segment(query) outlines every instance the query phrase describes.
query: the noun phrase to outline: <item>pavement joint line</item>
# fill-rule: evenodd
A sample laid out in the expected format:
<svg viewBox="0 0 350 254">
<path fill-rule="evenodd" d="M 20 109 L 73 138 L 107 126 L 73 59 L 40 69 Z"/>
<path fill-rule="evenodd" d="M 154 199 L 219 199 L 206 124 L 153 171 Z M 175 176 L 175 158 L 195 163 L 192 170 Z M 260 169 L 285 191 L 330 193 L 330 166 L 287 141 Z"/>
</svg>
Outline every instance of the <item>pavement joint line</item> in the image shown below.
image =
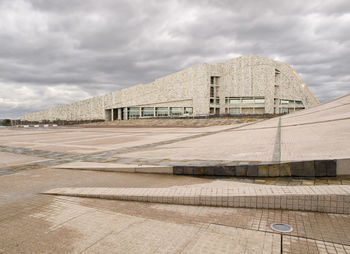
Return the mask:
<svg viewBox="0 0 350 254">
<path fill-rule="evenodd" d="M 200 225 L 197 230 L 186 243 L 180 251 L 179 253 L 183 253 L 190 244 L 191 243 L 195 240 L 198 240 L 199 239 L 199 235 L 198 233 L 203 230 L 203 227 L 206 227 L 207 230 L 209 228 L 209 224 L 207 223 L 203 223 L 205 224 Z"/>
<path fill-rule="evenodd" d="M 94 162 L 99 162 L 99 159 L 104 159 L 109 158 L 117 154 L 127 153 L 131 151 L 135 151 L 146 148 L 159 146 L 161 145 L 175 143 L 177 142 L 215 134 L 247 126 L 264 120 L 261 120 L 229 128 L 222 130 L 210 132 L 206 132 L 189 136 L 166 141 L 162 141 L 153 143 L 136 146 L 132 147 L 128 147 L 114 150 L 110 150 L 102 152 L 94 153 L 87 154 L 82 156 L 73 154 L 59 152 L 55 152 L 44 150 L 23 148 L 15 147 L 0 145 L 0 151 L 18 154 L 30 155 L 39 157 L 53 159 L 52 163 L 60 163 L 55 165 L 57 165 L 75 161 L 79 159 L 82 161 L 88 162 L 93 159 Z M 9 170 L 7 167 L 7 173 L 0 172 L 0 176 L 5 175 L 14 174 L 13 169 L 16 169 L 11 167 Z M 34 169 L 29 167 L 26 170 Z M 95 158 L 99 156 L 103 158 Z M 37 167 L 36 166 L 31 167 Z"/>
<path fill-rule="evenodd" d="M 93 246 L 107 237 L 114 233 L 113 229 L 112 231 L 109 232 L 102 237 L 100 238 L 96 241 L 90 245 L 86 247 L 86 248 L 79 252 L 80 254 L 83 253 Z"/>
<path fill-rule="evenodd" d="M 308 240 L 321 241 L 329 243 L 334 243 L 343 245 L 348 246 L 350 246 L 350 245 L 346 244 L 345 244 L 342 242 L 334 241 L 332 242 L 319 239 L 311 237 L 302 236 L 302 235 L 293 234 L 296 230 L 293 231 L 288 233 L 284 233 L 275 231 L 262 230 L 258 228 L 258 229 L 254 230 L 256 229 L 247 228 L 239 226 L 235 226 L 227 225 L 219 223 L 208 223 L 211 225 L 217 225 L 225 227 L 236 228 L 252 231 L 256 232 L 257 231 L 267 233 L 277 234 L 282 236 L 284 235 L 292 237 L 296 237 L 306 239 Z M 304 212 L 311 212 L 309 211 L 301 211 Z M 238 209 L 240 208 L 235 208 Z M 243 209 L 245 209 L 244 207 Z"/>
<path fill-rule="evenodd" d="M 334 109 L 336 108 L 345 106 L 350 104 L 350 103 L 342 103 L 342 104 L 331 107 L 329 107 L 325 109 L 323 107 L 323 109 L 310 112 L 296 115 L 289 115 L 285 117 L 286 119 L 295 118 L 297 117 L 304 116 L 312 114 L 319 112 L 326 112 L 324 111 Z M 334 101 L 334 100 L 321 104 L 324 105 L 325 105 Z M 340 98 L 336 98 L 338 99 L 342 98 L 341 96 Z"/>
<path fill-rule="evenodd" d="M 277 131 L 275 141 L 272 160 L 274 162 L 280 162 L 281 160 L 281 117 L 279 117 Z"/>
</svg>

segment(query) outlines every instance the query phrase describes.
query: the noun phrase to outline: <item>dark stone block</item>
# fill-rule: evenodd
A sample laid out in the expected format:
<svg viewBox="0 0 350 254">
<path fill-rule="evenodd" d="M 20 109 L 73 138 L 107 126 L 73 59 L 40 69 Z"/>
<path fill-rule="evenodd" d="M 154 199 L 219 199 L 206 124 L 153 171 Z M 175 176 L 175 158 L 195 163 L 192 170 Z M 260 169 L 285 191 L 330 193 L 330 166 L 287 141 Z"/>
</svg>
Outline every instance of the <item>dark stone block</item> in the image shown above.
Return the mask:
<svg viewBox="0 0 350 254">
<path fill-rule="evenodd" d="M 208 167 L 203 167 L 204 169 L 204 175 L 209 176 L 213 176 L 214 174 L 214 168 L 211 166 L 206 166 Z"/>
<path fill-rule="evenodd" d="M 318 177 L 322 177 L 327 176 L 327 169 L 325 161 L 316 161 L 314 162 L 315 168 L 315 176 Z"/>
<path fill-rule="evenodd" d="M 303 175 L 301 176 L 310 177 L 314 177 L 315 175 L 314 161 L 304 161 L 304 166 Z"/>
<path fill-rule="evenodd" d="M 291 171 L 291 176 L 293 177 L 297 177 L 302 176 L 304 168 L 304 163 L 302 162 L 292 162 L 290 163 Z"/>
<path fill-rule="evenodd" d="M 258 166 L 256 165 L 248 165 L 247 172 L 247 176 L 252 177 L 257 177 L 258 175 Z"/>
<path fill-rule="evenodd" d="M 214 171 L 214 175 L 217 176 L 235 176 L 235 167 L 233 166 L 217 166 L 213 167 Z"/>
<path fill-rule="evenodd" d="M 229 176 L 235 176 L 236 174 L 236 167 L 234 166 L 225 166 L 225 167 L 229 173 Z"/>
<path fill-rule="evenodd" d="M 193 167 L 193 175 L 205 175 L 205 169 L 204 169 L 205 167 L 200 166 L 198 167 Z"/>
<path fill-rule="evenodd" d="M 186 175 L 193 175 L 193 168 L 195 167 L 190 166 L 186 166 L 185 165 L 183 174 Z"/>
<path fill-rule="evenodd" d="M 290 165 L 291 176 L 293 177 L 295 176 L 299 176 L 301 173 L 303 169 L 303 163 L 301 162 L 291 162 Z"/>
<path fill-rule="evenodd" d="M 247 170 L 248 166 L 236 166 L 235 168 L 236 176 L 243 177 L 247 176 Z"/>
<path fill-rule="evenodd" d="M 176 175 L 183 175 L 184 173 L 184 167 L 182 166 L 173 166 L 173 174 Z"/>
<path fill-rule="evenodd" d="M 292 162 L 290 163 L 291 169 L 291 176 L 294 177 L 314 177 L 315 175 L 315 170 L 314 161 L 306 161 L 302 162 Z"/>
<path fill-rule="evenodd" d="M 330 160 L 326 162 L 327 168 L 327 176 L 335 176 L 337 175 L 336 170 L 337 167 L 336 160 Z"/>
</svg>

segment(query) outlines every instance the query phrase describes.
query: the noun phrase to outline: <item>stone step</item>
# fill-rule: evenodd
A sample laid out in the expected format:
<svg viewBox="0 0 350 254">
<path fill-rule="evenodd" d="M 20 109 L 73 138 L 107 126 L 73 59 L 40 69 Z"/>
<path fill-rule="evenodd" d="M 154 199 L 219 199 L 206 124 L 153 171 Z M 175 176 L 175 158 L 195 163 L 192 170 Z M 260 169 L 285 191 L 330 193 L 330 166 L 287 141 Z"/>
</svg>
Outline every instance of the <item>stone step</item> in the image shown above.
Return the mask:
<svg viewBox="0 0 350 254">
<path fill-rule="evenodd" d="M 263 186 L 259 185 L 256 187 L 234 187 L 230 188 L 196 187 L 144 188 L 59 188 L 46 191 L 44 194 L 107 199 L 147 202 L 188 205 L 246 208 L 283 209 L 301 211 L 312 211 L 343 214 L 350 214 L 350 186 L 343 186 L 339 185 L 329 186 Z"/>
</svg>

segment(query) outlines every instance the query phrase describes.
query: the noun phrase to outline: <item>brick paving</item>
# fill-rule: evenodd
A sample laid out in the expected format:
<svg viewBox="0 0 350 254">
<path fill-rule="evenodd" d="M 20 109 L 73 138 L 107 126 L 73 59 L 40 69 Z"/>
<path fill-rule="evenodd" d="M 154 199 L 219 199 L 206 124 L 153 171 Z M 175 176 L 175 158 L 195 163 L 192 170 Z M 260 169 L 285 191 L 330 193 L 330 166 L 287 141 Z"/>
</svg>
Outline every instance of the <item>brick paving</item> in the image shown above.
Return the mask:
<svg viewBox="0 0 350 254">
<path fill-rule="evenodd" d="M 196 186 L 161 188 L 56 188 L 44 192 L 45 194 L 96 198 L 112 199 L 136 201 L 188 205 L 198 205 L 224 207 L 266 208 L 273 209 L 282 209 L 308 211 L 329 212 L 343 214 L 350 214 L 350 186 L 346 185 L 302 186 L 263 186 L 259 185 L 243 186 L 236 186 L 234 185 L 217 183 L 215 184 L 204 184 Z"/>
<path fill-rule="evenodd" d="M 350 216 L 321 213 L 258 209 L 224 208 L 205 207 L 139 203 L 109 200 L 99 200 L 75 198 L 60 198 L 48 196 L 37 196 L 25 203 L 17 204 L 18 214 L 13 214 L 11 209 L 6 212 L 0 209 L 2 215 L 7 214 L 0 222 L 0 253 L 110 253 L 115 251 L 119 253 L 281 253 L 281 248 L 284 253 L 349 253 L 350 233 L 348 229 L 350 225 Z M 269 224 L 276 221 L 293 225 L 294 231 L 282 236 L 270 229 Z"/>
</svg>

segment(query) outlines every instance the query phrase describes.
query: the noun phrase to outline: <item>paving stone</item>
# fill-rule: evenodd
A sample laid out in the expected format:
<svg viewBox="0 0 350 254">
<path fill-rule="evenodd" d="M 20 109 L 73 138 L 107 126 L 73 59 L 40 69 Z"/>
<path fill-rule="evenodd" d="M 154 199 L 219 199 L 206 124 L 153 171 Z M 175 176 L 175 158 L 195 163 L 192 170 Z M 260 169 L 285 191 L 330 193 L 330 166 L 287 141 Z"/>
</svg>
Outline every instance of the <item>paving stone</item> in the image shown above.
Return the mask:
<svg viewBox="0 0 350 254">
<path fill-rule="evenodd" d="M 350 185 L 350 180 L 342 180 L 342 182 L 341 180 L 342 184 L 346 185 Z"/>
<path fill-rule="evenodd" d="M 192 186 L 180 187 L 176 186 L 167 188 L 58 188 L 46 191 L 45 194 L 81 197 L 85 197 L 136 201 L 192 205 L 201 205 L 223 207 L 240 207 L 253 208 L 286 209 L 300 211 L 313 211 L 343 214 L 350 214 L 350 200 L 349 195 L 350 187 L 346 185 L 330 186 L 331 185 L 319 186 L 298 186 L 294 187 L 284 186 L 260 186 L 252 185 L 238 187 L 229 182 L 221 182 L 198 184 Z M 281 197 L 288 201 L 281 206 Z M 267 180 L 265 184 L 273 184 L 276 182 Z M 315 200 L 314 206 L 312 206 L 311 200 Z M 234 202 L 227 202 L 231 200 Z"/>
<path fill-rule="evenodd" d="M 255 179 L 255 183 L 261 184 L 265 184 L 266 182 L 266 180 L 262 179 Z"/>
<path fill-rule="evenodd" d="M 303 180 L 302 183 L 302 185 L 307 185 L 311 186 L 314 185 L 314 181 L 312 180 Z"/>
</svg>

